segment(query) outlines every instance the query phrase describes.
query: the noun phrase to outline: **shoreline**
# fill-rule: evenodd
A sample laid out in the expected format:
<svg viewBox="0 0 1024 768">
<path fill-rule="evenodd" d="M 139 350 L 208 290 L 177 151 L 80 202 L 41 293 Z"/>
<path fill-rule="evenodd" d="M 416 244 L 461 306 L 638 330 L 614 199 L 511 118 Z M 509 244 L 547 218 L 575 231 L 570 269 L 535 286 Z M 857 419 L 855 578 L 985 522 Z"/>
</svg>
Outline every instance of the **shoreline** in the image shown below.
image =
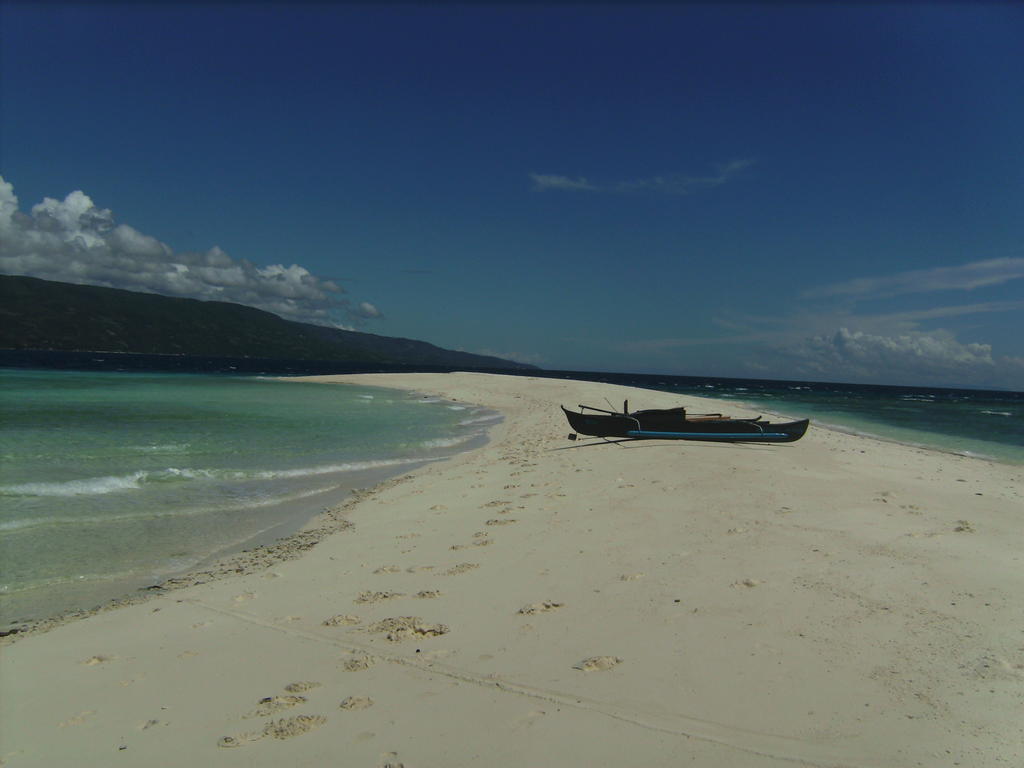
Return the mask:
<svg viewBox="0 0 1024 768">
<path fill-rule="evenodd" d="M 669 765 L 687 757 L 710 766 L 934 766 L 1011 764 L 1023 748 L 1014 709 L 1024 688 L 1024 654 L 1019 649 L 1022 477 L 1019 467 L 812 428 L 800 442 L 775 446 L 649 442 L 628 444 L 570 443 L 558 404 L 639 396 L 656 408 L 679 395 L 587 382 L 478 374 L 359 374 L 316 379 L 388 386 L 479 404 L 505 414 L 483 447 L 390 479 L 337 510 L 337 529 L 271 566 L 179 586 L 151 599 L 26 636 L 4 646 L 0 727 L 6 765 L 107 765 L 111 752 L 126 751 L 134 765 L 168 765 L 186 760 L 259 766 L 328 764 L 342 754 L 353 764 L 470 765 L 514 766 L 549 762 Z"/>
<path fill-rule="evenodd" d="M 103 599 L 90 607 L 62 610 L 50 615 L 27 619 L 18 624 L 11 622 L 0 632 L 0 648 L 28 637 L 48 632 L 57 627 L 98 614 L 145 602 L 159 595 L 216 579 L 223 579 L 262 571 L 278 563 L 296 558 L 328 536 L 352 527 L 344 520 L 344 513 L 369 496 L 431 464 L 446 461 L 462 453 L 476 450 L 489 442 L 490 429 L 502 422 L 500 418 L 483 424 L 484 431 L 470 440 L 453 454 L 410 459 L 400 468 L 361 470 L 355 474 L 367 482 L 356 479 L 345 489 L 337 488 L 324 494 L 335 499 L 327 504 L 320 502 L 311 507 L 298 502 L 285 502 L 281 506 L 291 508 L 286 517 L 267 529 L 253 533 L 241 541 L 226 545 L 191 566 L 167 573 L 148 585 L 134 586 L 140 579 L 126 578 L 113 583 L 123 583 L 124 591 L 115 596 Z"/>
</svg>

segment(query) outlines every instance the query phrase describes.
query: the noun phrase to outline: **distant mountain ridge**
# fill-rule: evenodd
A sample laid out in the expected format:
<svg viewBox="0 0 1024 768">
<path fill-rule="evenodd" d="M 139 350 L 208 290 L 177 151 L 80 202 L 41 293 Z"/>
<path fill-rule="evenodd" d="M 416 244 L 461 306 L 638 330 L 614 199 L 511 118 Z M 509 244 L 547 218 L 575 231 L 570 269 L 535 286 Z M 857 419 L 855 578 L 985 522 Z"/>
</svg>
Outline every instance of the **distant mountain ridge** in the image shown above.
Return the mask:
<svg viewBox="0 0 1024 768">
<path fill-rule="evenodd" d="M 220 357 L 280 359 L 488 368 L 530 369 L 534 366 L 494 357 L 444 349 L 426 342 L 338 329 L 286 320 L 272 313 L 239 304 L 181 298 L 109 288 L 50 281 L 32 277 L 0 275 L 0 349 L 122 352 Z"/>
</svg>

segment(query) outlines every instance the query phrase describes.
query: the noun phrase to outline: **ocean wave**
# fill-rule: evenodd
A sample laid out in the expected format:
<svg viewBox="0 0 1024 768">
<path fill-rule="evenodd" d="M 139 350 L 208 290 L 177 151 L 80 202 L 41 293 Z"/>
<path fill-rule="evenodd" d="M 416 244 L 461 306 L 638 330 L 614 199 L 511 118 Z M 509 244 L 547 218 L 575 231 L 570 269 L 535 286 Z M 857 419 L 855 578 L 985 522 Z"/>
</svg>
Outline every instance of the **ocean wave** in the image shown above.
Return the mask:
<svg viewBox="0 0 1024 768">
<path fill-rule="evenodd" d="M 989 415 L 996 415 L 1000 416 L 1009 417 L 1014 413 L 1006 411 L 1002 411 L 982 410 L 981 413 Z"/>
<path fill-rule="evenodd" d="M 448 448 L 463 444 L 476 438 L 478 434 L 468 434 L 449 438 L 440 438 L 423 441 L 420 446 L 427 448 Z"/>
<path fill-rule="evenodd" d="M 259 499 L 251 499 L 230 504 L 171 509 L 166 509 L 157 512 L 147 511 L 132 512 L 125 514 L 101 516 L 70 516 L 25 518 L 10 520 L 0 523 L 0 533 L 11 534 L 29 531 L 40 528 L 114 526 L 134 522 L 187 518 L 210 514 L 228 513 L 273 506 L 294 502 L 336 490 L 340 486 L 330 485 L 296 493 Z"/>
<path fill-rule="evenodd" d="M 125 475 L 88 478 L 59 482 L 27 483 L 0 487 L 0 496 L 62 497 L 100 495 L 122 492 L 143 490 L 144 485 L 199 480 L 225 480 L 234 481 L 283 479 L 361 471 L 423 462 L 422 458 L 403 458 L 359 461 L 289 469 L 269 470 L 241 470 L 170 468 L 159 470 L 141 470 Z"/>
<path fill-rule="evenodd" d="M 120 491 L 140 489 L 143 478 L 150 473 L 139 471 L 123 476 L 111 476 L 91 478 L 60 482 L 29 483 L 0 487 L 0 496 L 54 496 L 101 495 Z"/>
<path fill-rule="evenodd" d="M 182 443 L 178 444 L 147 445 L 133 446 L 128 446 L 128 450 L 144 453 L 180 453 L 187 452 L 191 445 L 188 443 Z"/>
<path fill-rule="evenodd" d="M 425 461 L 433 461 L 437 459 L 409 458 L 370 460 L 283 470 L 268 470 L 246 473 L 238 473 L 238 479 L 250 478 L 259 479 L 273 479 L 290 478 L 359 471 L 412 464 L 421 463 Z"/>
<path fill-rule="evenodd" d="M 458 422 L 458 426 L 466 426 L 491 422 L 500 421 L 502 418 L 501 414 L 492 413 L 486 415 L 469 418 Z"/>
</svg>

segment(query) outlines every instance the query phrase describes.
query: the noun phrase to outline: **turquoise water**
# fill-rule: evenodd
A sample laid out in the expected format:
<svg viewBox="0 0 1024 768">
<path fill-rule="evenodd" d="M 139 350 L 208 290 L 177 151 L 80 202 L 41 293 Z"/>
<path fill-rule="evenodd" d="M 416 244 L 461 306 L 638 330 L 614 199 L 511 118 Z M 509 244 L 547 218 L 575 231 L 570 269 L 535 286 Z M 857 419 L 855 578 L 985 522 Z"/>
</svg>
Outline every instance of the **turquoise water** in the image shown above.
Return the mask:
<svg viewBox="0 0 1024 768">
<path fill-rule="evenodd" d="M 193 567 L 214 556 L 275 533 L 286 533 L 351 490 L 469 447 L 498 416 L 478 408 L 390 390 L 241 377 L 174 374 L 47 372 L 8 369 L 0 373 L 0 557 L 0 627 L 66 610 L 86 608 Z"/>
</svg>

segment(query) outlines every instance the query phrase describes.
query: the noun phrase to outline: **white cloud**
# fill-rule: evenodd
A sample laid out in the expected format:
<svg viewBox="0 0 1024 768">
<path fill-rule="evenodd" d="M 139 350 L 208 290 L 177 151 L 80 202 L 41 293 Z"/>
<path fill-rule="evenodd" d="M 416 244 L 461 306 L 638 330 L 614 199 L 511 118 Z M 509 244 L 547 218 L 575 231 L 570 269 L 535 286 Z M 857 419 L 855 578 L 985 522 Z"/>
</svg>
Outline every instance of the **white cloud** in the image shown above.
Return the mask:
<svg viewBox="0 0 1024 768">
<path fill-rule="evenodd" d="M 352 313 L 360 317 L 369 319 L 382 317 L 382 313 L 372 304 L 368 302 L 362 302 L 352 310 Z"/>
<path fill-rule="evenodd" d="M 991 345 L 979 343 L 961 343 L 948 331 L 911 332 L 892 336 L 871 334 L 842 327 L 833 333 L 809 337 L 798 343 L 774 351 L 794 366 L 795 378 L 819 378 L 857 382 L 877 382 L 884 379 L 886 383 L 925 384 L 940 386 L 1002 386 L 1017 388 L 1024 385 L 1024 367 L 1014 358 L 993 358 Z"/>
<path fill-rule="evenodd" d="M 720 335 L 682 336 L 632 340 L 620 346 L 620 352 L 638 352 L 668 367 L 692 369 L 692 362 L 714 354 L 716 363 L 732 365 L 737 374 L 786 379 L 802 379 L 919 385 L 997 387 L 1024 391 L 1024 361 L 1018 357 L 997 355 L 989 343 L 962 342 L 948 329 L 922 327 L 926 321 L 997 312 L 1022 312 L 1024 301 L 1000 301 L 880 314 L 854 314 L 841 308 L 828 312 L 803 311 L 779 316 L 751 316 L 729 313 L 713 319 L 724 332 Z"/>
<path fill-rule="evenodd" d="M 319 278 L 298 264 L 259 267 L 245 259 L 234 259 L 216 245 L 204 252 L 175 252 L 170 246 L 125 224 L 116 224 L 111 210 L 98 208 L 83 191 L 73 191 L 62 202 L 48 197 L 32 208 L 30 214 L 20 212 L 13 185 L 0 178 L 0 273 L 32 276 L 50 280 L 95 285 L 182 297 L 238 303 L 264 309 L 291 320 L 335 326 L 339 314 L 357 322 L 382 316 L 378 309 L 366 301 L 353 308 L 341 287 L 331 280 Z"/>
<path fill-rule="evenodd" d="M 689 176 L 677 174 L 601 184 L 596 184 L 583 177 L 574 179 L 566 176 L 558 175 L 529 173 L 537 190 L 556 189 L 574 191 L 596 191 L 624 193 L 642 191 L 651 191 L 669 194 L 688 194 L 701 188 L 715 187 L 726 183 L 754 162 L 748 159 L 737 159 L 717 166 L 713 174 L 705 176 Z"/>
<path fill-rule="evenodd" d="M 741 171 L 752 164 L 752 160 L 734 160 L 728 163 L 718 166 L 714 174 L 707 176 L 686 176 L 678 175 L 662 176 L 619 183 L 616 187 L 621 191 L 650 190 L 674 194 L 688 194 L 698 189 L 723 185 L 729 181 Z"/>
<path fill-rule="evenodd" d="M 529 173 L 529 176 L 533 181 L 537 189 L 556 189 L 579 190 L 596 190 L 600 188 L 588 182 L 586 178 L 573 179 L 565 176 L 557 175 Z"/>
<path fill-rule="evenodd" d="M 982 287 L 998 285 L 1016 279 L 1024 278 L 1024 258 L 1011 257 L 977 261 L 954 267 L 941 267 L 903 272 L 892 275 L 862 278 L 813 288 L 804 292 L 804 297 L 817 298 L 841 296 L 872 298 L 890 297 L 903 294 L 952 290 L 971 290 Z"/>
</svg>

